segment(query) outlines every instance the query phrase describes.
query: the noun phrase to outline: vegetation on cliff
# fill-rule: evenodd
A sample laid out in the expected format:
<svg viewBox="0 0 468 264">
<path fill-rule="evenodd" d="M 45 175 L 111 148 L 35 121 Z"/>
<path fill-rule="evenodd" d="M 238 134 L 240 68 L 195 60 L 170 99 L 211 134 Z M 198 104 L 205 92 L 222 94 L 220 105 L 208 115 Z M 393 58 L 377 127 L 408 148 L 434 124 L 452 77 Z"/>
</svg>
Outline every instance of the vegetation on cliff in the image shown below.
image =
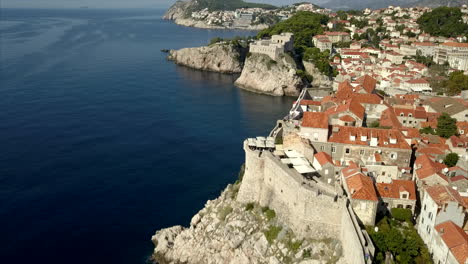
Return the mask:
<svg viewBox="0 0 468 264">
<path fill-rule="evenodd" d="M 454 7 L 441 7 L 433 9 L 431 12 L 427 12 L 420 17 L 417 22 L 424 31 L 425 32 L 435 36 L 456 37 L 454 36 L 464 35 L 468 34 L 468 25 L 463 22 L 462 18 L 462 14 L 460 8 Z"/>
<path fill-rule="evenodd" d="M 329 17 L 325 15 L 313 13 L 305 11 L 300 11 L 290 18 L 275 25 L 269 28 L 263 30 L 259 32 L 257 36 L 260 38 L 269 37 L 273 35 L 278 34 L 285 32 L 289 32 L 294 33 L 295 42 L 294 44 L 296 48 L 301 46 L 312 47 L 312 36 L 323 33 L 323 29 L 321 25 L 326 25 L 329 19 Z"/>
<path fill-rule="evenodd" d="M 319 34 L 323 34 L 324 30 L 322 25 L 326 25 L 329 20 L 328 16 L 321 14 L 313 13 L 305 11 L 301 11 L 296 13 L 294 16 L 267 29 L 260 31 L 257 36 L 259 38 L 270 37 L 276 34 L 280 34 L 284 32 L 290 32 L 294 34 L 294 43 L 296 54 L 299 58 L 299 62 L 302 58 L 302 60 L 314 63 L 317 69 L 323 74 L 327 76 L 336 76 L 336 71 L 330 66 L 329 59 L 330 54 L 328 51 L 322 52 L 318 49 L 313 47 L 312 41 L 312 37 Z M 301 78 L 309 79 L 305 75 Z"/>
</svg>

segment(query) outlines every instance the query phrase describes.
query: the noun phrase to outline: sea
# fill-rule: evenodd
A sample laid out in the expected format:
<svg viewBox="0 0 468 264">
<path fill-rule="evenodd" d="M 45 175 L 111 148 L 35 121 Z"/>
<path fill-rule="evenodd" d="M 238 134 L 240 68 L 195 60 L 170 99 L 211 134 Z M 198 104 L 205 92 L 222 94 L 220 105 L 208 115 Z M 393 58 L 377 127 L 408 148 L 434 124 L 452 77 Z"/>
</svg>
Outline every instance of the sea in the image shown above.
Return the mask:
<svg viewBox="0 0 468 264">
<path fill-rule="evenodd" d="M 241 90 L 232 84 L 237 76 L 197 71 L 171 63 L 161 50 L 206 45 L 211 38 L 255 35 L 253 31 L 199 29 L 179 26 L 162 19 L 163 10 L 141 9 L 117 10 L 92 9 L 0 9 L 0 264 L 30 263 L 60 264 L 69 263 L 146 263 L 153 250 L 151 239 L 156 230 L 176 225 L 188 226 L 192 216 L 202 208 L 207 200 L 217 198 L 226 185 L 235 181 L 244 158 L 242 143 L 245 138 L 267 135 L 277 119 L 285 117 L 294 99 L 265 96 Z"/>
</svg>

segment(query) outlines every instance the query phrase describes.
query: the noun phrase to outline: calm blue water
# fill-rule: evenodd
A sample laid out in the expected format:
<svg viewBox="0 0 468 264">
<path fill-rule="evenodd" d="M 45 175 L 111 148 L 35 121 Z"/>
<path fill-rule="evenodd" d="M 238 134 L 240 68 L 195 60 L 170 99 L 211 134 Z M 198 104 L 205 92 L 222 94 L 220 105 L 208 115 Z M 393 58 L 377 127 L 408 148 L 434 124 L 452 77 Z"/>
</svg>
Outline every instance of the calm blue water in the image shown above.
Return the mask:
<svg viewBox="0 0 468 264">
<path fill-rule="evenodd" d="M 20 10 L 2 9 L 0 19 L 0 263 L 144 263 L 152 251 L 151 235 L 158 229 L 178 224 L 187 225 L 192 215 L 202 208 L 206 200 L 216 198 L 227 183 L 235 181 L 239 167 L 243 161 L 242 140 L 248 136 L 265 135 L 277 119 L 285 115 L 293 99 L 275 98 L 241 91 L 232 85 L 233 76 L 195 71 L 169 63 L 160 49 L 204 45 L 213 37 L 253 34 L 252 32 L 208 30 L 181 27 L 160 19 L 161 10 Z"/>
</svg>

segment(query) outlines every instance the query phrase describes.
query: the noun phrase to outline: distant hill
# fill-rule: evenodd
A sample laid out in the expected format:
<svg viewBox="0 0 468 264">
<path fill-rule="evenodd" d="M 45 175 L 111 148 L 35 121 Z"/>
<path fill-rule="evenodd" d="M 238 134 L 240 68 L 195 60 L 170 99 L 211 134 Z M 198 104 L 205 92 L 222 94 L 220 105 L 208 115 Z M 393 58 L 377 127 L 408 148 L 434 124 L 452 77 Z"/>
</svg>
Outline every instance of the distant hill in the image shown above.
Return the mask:
<svg viewBox="0 0 468 264">
<path fill-rule="evenodd" d="M 406 7 L 423 6 L 435 7 L 442 6 L 460 6 L 464 4 L 467 4 L 467 0 L 331 0 L 322 4 L 323 7 L 332 9 L 336 10 L 343 9 L 363 9 L 367 8 L 376 9 L 388 7 L 389 5 Z"/>
<path fill-rule="evenodd" d="M 198 1 L 193 1 L 191 2 L 196 2 L 196 5 L 197 9 L 201 10 L 202 9 L 207 8 L 211 11 L 220 10 L 234 10 L 240 8 L 256 8 L 254 7 L 269 9 L 275 9 L 276 7 L 272 5 L 268 4 L 245 2 L 241 0 L 196 0 Z"/>
</svg>

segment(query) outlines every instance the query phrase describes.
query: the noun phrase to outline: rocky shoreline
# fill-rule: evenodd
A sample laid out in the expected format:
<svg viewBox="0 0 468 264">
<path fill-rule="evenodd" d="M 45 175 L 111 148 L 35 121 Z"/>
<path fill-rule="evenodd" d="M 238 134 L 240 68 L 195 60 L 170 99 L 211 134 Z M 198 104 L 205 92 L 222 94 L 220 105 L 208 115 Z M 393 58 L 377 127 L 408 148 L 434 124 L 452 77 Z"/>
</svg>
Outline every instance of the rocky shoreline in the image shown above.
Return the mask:
<svg viewBox="0 0 468 264">
<path fill-rule="evenodd" d="M 152 237 L 155 248 L 152 258 L 153 263 L 166 264 L 176 264 L 189 263 L 193 264 L 226 263 L 246 264 L 251 263 L 269 263 L 273 264 L 286 263 L 299 263 L 303 264 L 322 263 L 345 263 L 342 257 L 342 246 L 339 240 L 331 238 L 320 239 L 304 238 L 297 237 L 291 229 L 277 218 L 274 211 L 268 208 L 263 208 L 253 203 L 244 204 L 237 201 L 236 199 L 241 183 L 230 184 L 221 194 L 219 198 L 207 202 L 204 208 L 193 217 L 189 227 L 176 226 L 160 230 Z"/>
<path fill-rule="evenodd" d="M 169 50 L 168 60 L 173 60 L 176 64 L 182 65 L 196 69 L 224 73 L 240 73 L 242 70 L 246 54 L 247 54 L 247 48 L 244 48 L 230 44 L 224 44 L 214 44 L 209 46 L 205 46 L 193 48 L 185 48 L 178 50 Z"/>
</svg>

